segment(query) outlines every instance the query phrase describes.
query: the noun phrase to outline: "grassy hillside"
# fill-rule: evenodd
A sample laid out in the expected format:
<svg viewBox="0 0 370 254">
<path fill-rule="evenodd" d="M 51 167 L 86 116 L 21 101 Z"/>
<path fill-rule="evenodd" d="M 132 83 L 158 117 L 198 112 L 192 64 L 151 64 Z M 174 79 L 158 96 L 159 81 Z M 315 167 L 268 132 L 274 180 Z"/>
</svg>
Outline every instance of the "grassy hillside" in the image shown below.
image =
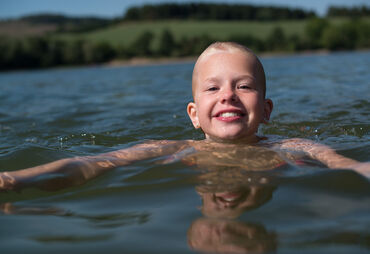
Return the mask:
<svg viewBox="0 0 370 254">
<path fill-rule="evenodd" d="M 174 21 L 136 22 L 122 23 L 103 29 L 87 33 L 78 34 L 60 34 L 56 37 L 70 40 L 68 39 L 86 39 L 93 42 L 104 41 L 116 46 L 118 45 L 122 45 L 126 46 L 130 44 L 141 34 L 145 31 L 151 31 L 155 36 L 158 39 L 161 32 L 165 29 L 169 29 L 173 34 L 176 40 L 186 37 L 189 38 L 206 34 L 212 37 L 221 40 L 229 38 L 232 35 L 251 35 L 257 38 L 263 39 L 277 26 L 281 27 L 288 36 L 294 34 L 302 35 L 306 21 L 290 21 L 268 22 L 252 22 L 244 21 L 240 22 L 236 21 L 186 21 L 172 20 Z M 155 39 L 154 44 L 159 43 Z"/>
<path fill-rule="evenodd" d="M 152 21 L 130 22 L 124 22 L 105 28 L 85 33 L 71 34 L 65 33 L 57 34 L 56 38 L 69 40 L 78 39 L 85 39 L 92 42 L 107 42 L 114 46 L 128 46 L 140 35 L 145 31 L 150 31 L 155 35 L 153 45 L 154 46 L 158 45 L 159 35 L 164 29 L 169 29 L 177 41 L 184 37 L 190 38 L 206 34 L 213 38 L 220 40 L 224 40 L 235 35 L 250 35 L 256 38 L 265 40 L 274 28 L 278 27 L 282 28 L 286 36 L 296 35 L 303 36 L 305 26 L 308 20 L 278 21 L 217 21 L 169 20 L 167 21 Z M 340 24 L 349 20 L 348 18 L 331 18 L 329 23 L 336 24 Z M 370 18 L 362 18 L 368 23 L 370 23 Z"/>
<path fill-rule="evenodd" d="M 62 32 L 72 32 L 91 31 L 99 28 L 106 27 L 117 22 L 113 21 L 115 20 L 92 17 L 70 17 L 62 15 L 54 14 L 38 14 L 21 17 L 17 19 L 0 20 L 0 36 L 4 36 L 14 38 L 23 38 L 29 36 L 42 36 L 49 33 Z"/>
<path fill-rule="evenodd" d="M 23 38 L 29 36 L 41 36 L 46 34 L 50 32 L 54 32 L 57 30 L 57 26 L 53 24 L 39 24 L 35 25 L 28 22 L 22 21 L 17 21 L 1 21 L 0 24 L 0 36 L 4 36 L 14 38 Z"/>
<path fill-rule="evenodd" d="M 4 53 L 0 55 L 0 69 L 30 68 L 55 66 L 100 63 L 115 59 L 129 59 L 135 57 L 183 57 L 199 55 L 213 40 L 232 40 L 246 45 L 257 52 L 298 52 L 304 50 L 315 50 L 319 49 L 338 50 L 370 49 L 370 17 L 359 19 L 339 18 L 284 21 L 210 21 L 181 20 L 124 22 L 108 25 L 103 28 L 81 32 L 50 32 L 35 25 L 34 35 L 40 33 L 45 35 L 26 37 L 8 36 L 1 36 L 0 28 L 0 50 Z M 16 29 L 18 33 L 22 29 Z"/>
</svg>

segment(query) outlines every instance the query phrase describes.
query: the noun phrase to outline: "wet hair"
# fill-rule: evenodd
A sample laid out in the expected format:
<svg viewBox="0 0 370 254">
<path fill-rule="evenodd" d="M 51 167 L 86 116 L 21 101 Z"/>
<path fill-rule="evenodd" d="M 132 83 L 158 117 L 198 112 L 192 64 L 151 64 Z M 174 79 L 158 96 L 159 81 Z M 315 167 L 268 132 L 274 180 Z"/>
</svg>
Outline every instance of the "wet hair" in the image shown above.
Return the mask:
<svg viewBox="0 0 370 254">
<path fill-rule="evenodd" d="M 192 77 L 192 93 L 194 98 L 195 92 L 195 81 L 197 73 L 197 65 L 205 58 L 209 56 L 218 52 L 230 52 L 228 53 L 240 52 L 244 53 L 255 58 L 257 65 L 257 69 L 258 67 L 257 73 L 261 73 L 260 77 L 263 92 L 263 96 L 265 99 L 266 89 L 266 81 L 264 69 L 262 64 L 258 58 L 251 49 L 250 49 L 243 45 L 233 42 L 214 42 L 205 49 L 198 58 L 195 64 Z"/>
</svg>

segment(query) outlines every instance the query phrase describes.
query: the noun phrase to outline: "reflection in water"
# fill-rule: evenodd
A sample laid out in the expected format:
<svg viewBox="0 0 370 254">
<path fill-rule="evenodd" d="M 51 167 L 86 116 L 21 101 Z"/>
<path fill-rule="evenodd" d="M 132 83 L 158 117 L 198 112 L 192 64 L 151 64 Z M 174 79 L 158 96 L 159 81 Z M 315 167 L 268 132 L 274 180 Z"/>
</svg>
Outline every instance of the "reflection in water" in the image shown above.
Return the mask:
<svg viewBox="0 0 370 254">
<path fill-rule="evenodd" d="M 1 213 L 11 215 L 11 214 L 22 215 L 51 215 L 64 216 L 68 216 L 69 214 L 68 212 L 64 211 L 61 209 L 53 207 L 38 207 L 32 206 L 34 207 L 20 206 L 16 206 L 9 202 L 6 203 L 4 203 L 0 204 L 0 211 Z"/>
<path fill-rule="evenodd" d="M 272 174 L 252 172 L 246 172 L 245 170 L 236 168 L 230 168 L 223 170 L 217 170 L 203 174 L 199 177 L 200 183 L 196 188 L 197 193 L 201 196 L 203 204 L 202 205 L 202 212 L 205 216 L 213 218 L 225 218 L 229 219 L 236 218 L 242 214 L 245 211 L 257 208 L 270 200 L 276 187 L 273 183 Z"/>
<path fill-rule="evenodd" d="M 275 234 L 267 231 L 263 226 L 256 224 L 234 221 L 217 219 L 201 218 L 193 222 L 188 231 L 188 243 L 191 248 L 195 250 L 204 252 L 227 253 L 262 253 L 275 250 L 277 245 Z"/>
<path fill-rule="evenodd" d="M 249 186 L 231 191 L 208 193 L 198 192 L 201 196 L 203 201 L 202 212 L 205 216 L 215 218 L 235 218 L 241 215 L 245 211 L 249 210 L 254 209 L 262 205 L 272 198 L 273 187 Z"/>
<path fill-rule="evenodd" d="M 119 213 L 99 214 L 95 215 L 89 214 L 79 214 L 64 210 L 60 208 L 54 207 L 33 206 L 29 206 L 15 205 L 9 202 L 0 204 L 0 213 L 7 215 L 51 215 L 63 217 L 78 218 L 83 219 L 87 221 L 92 225 L 97 228 L 114 228 L 128 225 L 137 224 L 142 224 L 148 222 L 150 219 L 150 214 L 145 212 L 129 212 Z"/>
<path fill-rule="evenodd" d="M 188 231 L 188 244 L 192 249 L 203 252 L 228 253 L 262 253 L 277 250 L 277 243 L 275 234 L 267 231 L 262 225 L 232 220 L 238 217 L 245 211 L 257 208 L 269 201 L 276 187 L 273 183 L 272 173 L 249 172 L 243 169 L 237 168 L 224 168 L 223 170 L 217 169 L 210 171 L 199 176 L 200 183 L 196 186 L 196 191 L 202 198 L 202 212 L 205 217 L 195 220 L 191 225 Z"/>
<path fill-rule="evenodd" d="M 239 167 L 217 167 L 212 170 L 208 169 L 197 177 L 195 190 L 202 198 L 202 212 L 205 217 L 199 218 L 192 222 L 188 232 L 188 242 L 190 247 L 196 250 L 209 252 L 246 253 L 262 253 L 268 251 L 275 250 L 277 246 L 275 234 L 267 231 L 262 225 L 231 220 L 240 216 L 243 212 L 260 207 L 271 199 L 276 186 L 273 172 L 251 172 Z M 144 213 L 125 213 L 90 215 L 78 214 L 54 207 L 28 206 L 15 205 L 11 203 L 2 203 L 0 207 L 0 211 L 5 214 L 32 215 L 50 215 L 83 219 L 95 228 L 112 229 L 133 224 L 143 224 L 149 220 L 150 214 Z M 45 242 L 81 242 L 99 239 L 103 241 L 109 239 L 115 235 L 94 235 L 94 239 L 79 235 L 72 234 L 52 235 L 39 235 L 33 240 Z"/>
</svg>

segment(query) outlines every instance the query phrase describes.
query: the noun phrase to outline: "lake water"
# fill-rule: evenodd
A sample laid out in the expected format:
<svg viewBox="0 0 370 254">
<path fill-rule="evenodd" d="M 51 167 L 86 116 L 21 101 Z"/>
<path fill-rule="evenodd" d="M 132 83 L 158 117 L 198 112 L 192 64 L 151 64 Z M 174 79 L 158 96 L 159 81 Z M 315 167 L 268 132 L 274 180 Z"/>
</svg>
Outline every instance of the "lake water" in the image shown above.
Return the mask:
<svg viewBox="0 0 370 254">
<path fill-rule="evenodd" d="M 114 170 L 83 185 L 56 191 L 45 191 L 34 189 L 0 193 L 0 253 L 193 253 L 199 251 L 235 253 L 370 253 L 370 181 L 356 173 L 344 170 L 334 171 L 318 167 L 286 167 L 277 174 L 267 172 L 262 176 L 273 179 L 256 198 L 254 207 L 247 209 L 233 219 L 209 218 L 201 214 L 206 208 L 200 197 L 210 180 L 205 172 L 179 162 L 162 165 L 151 159 Z M 131 146 L 147 139 L 202 139 L 202 134 L 193 128 L 186 114 L 186 105 L 191 99 L 190 83 L 193 63 L 167 65 L 124 67 L 92 67 L 0 73 L 0 171 L 21 169 L 67 157 L 97 154 Z M 360 161 L 370 161 L 369 117 L 370 111 L 370 52 L 262 58 L 267 75 L 268 97 L 272 98 L 275 106 L 271 123 L 260 130 L 262 134 L 307 138 L 330 145 L 341 154 Z M 262 179 L 255 175 L 237 176 L 240 185 L 249 193 L 254 192 L 253 179 Z M 212 179 L 216 189 L 228 185 L 228 181 L 217 184 L 217 177 Z"/>
</svg>

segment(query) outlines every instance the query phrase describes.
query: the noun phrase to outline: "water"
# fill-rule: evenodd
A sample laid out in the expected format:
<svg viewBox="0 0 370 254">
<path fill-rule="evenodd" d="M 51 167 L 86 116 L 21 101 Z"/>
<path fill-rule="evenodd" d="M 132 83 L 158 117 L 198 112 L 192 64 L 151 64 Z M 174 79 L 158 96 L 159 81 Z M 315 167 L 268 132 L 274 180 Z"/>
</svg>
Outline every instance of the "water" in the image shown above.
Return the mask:
<svg viewBox="0 0 370 254">
<path fill-rule="evenodd" d="M 18 192 L 0 193 L 0 244 L 2 253 L 115 253 L 193 253 L 197 251 L 225 252 L 334 253 L 368 253 L 370 248 L 370 181 L 351 171 L 333 171 L 318 167 L 290 167 L 274 172 L 257 174 L 228 171 L 206 172 L 179 162 L 163 165 L 155 159 L 116 169 L 83 185 L 55 191 L 28 189 Z M 97 154 L 131 146 L 147 139 L 202 139 L 202 134 L 193 129 L 184 109 L 191 98 L 191 79 L 192 63 L 167 65 L 130 67 L 94 67 L 0 73 L 0 171 L 14 170 L 33 166 L 67 157 Z M 260 129 L 263 134 L 307 138 L 330 145 L 343 155 L 362 161 L 369 161 L 370 65 L 370 52 L 322 55 L 263 58 L 268 80 L 268 97 L 272 98 L 275 104 L 271 124 Z M 207 198 L 212 191 L 225 189 L 237 184 L 247 194 L 255 192 L 253 205 L 238 211 L 235 219 L 209 219 L 201 213 L 213 210 Z M 262 179 L 268 179 L 270 184 L 262 184 Z"/>
</svg>

